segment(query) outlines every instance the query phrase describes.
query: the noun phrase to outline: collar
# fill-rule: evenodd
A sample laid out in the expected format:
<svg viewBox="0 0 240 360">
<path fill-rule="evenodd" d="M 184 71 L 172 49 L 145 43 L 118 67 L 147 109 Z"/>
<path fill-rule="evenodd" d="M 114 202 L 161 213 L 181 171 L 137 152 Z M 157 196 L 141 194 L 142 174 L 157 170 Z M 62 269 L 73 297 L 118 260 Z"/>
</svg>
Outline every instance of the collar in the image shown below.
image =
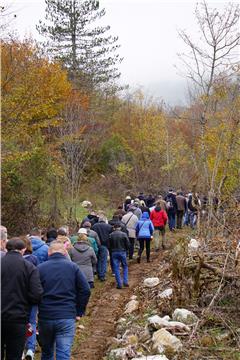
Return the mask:
<svg viewBox="0 0 240 360">
<path fill-rule="evenodd" d="M 53 259 L 51 260 L 58 259 L 65 259 L 66 258 L 65 255 L 61 254 L 63 253 L 57 252 L 55 253 L 54 253 L 48 257 L 48 260 L 50 260 Z"/>
</svg>

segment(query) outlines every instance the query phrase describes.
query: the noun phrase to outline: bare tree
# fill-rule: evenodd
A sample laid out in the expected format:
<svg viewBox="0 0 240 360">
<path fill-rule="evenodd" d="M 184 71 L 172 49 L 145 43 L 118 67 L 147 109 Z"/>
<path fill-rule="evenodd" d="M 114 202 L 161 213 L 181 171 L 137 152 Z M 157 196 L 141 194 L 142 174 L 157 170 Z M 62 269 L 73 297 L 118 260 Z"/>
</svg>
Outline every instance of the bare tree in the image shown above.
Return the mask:
<svg viewBox="0 0 240 360">
<path fill-rule="evenodd" d="M 201 111 L 199 121 L 201 128 L 201 156 L 208 185 L 210 185 L 209 173 L 206 160 L 206 148 L 205 139 L 206 127 L 208 120 L 207 113 L 211 103 L 211 95 L 215 85 L 234 74 L 236 64 L 238 60 L 238 52 L 240 43 L 239 22 L 240 8 L 238 4 L 229 4 L 222 13 L 216 9 L 209 10 L 207 3 L 204 1 L 199 5 L 197 5 L 195 12 L 201 35 L 199 40 L 196 44 L 185 31 L 180 31 L 179 35 L 189 49 L 189 53 L 179 55 L 185 66 L 187 76 L 194 85 L 197 97 L 201 99 Z"/>
<path fill-rule="evenodd" d="M 93 154 L 94 150 L 93 142 L 94 136 L 99 129 L 94 119 L 94 115 L 89 111 L 85 110 L 80 102 L 73 99 L 74 100 L 68 102 L 65 107 L 62 114 L 63 120 L 63 124 L 58 130 L 58 135 L 60 140 L 61 160 L 66 175 L 68 199 L 70 197 L 69 220 L 73 220 L 76 219 L 76 208 L 79 197 L 81 184 L 84 178 L 85 170 Z"/>
<path fill-rule="evenodd" d="M 204 171 L 205 183 L 209 193 L 209 201 L 210 217 L 213 209 L 213 204 L 215 181 L 216 176 L 219 165 L 222 160 L 220 147 L 223 134 L 219 137 L 219 141 L 216 145 L 217 150 L 214 167 L 212 172 L 210 172 L 207 159 L 206 132 L 210 117 L 216 112 L 216 107 L 213 103 L 212 96 L 217 86 L 231 79 L 236 79 L 239 45 L 240 47 L 240 35 L 239 28 L 240 8 L 238 4 L 229 3 L 222 12 L 216 9 L 210 9 L 206 2 L 206 0 L 196 6 L 195 14 L 201 35 L 197 43 L 184 31 L 179 32 L 180 37 L 188 47 L 189 52 L 184 54 L 179 55 L 185 66 L 185 74 L 192 84 L 195 92 L 195 97 L 200 106 L 198 121 L 200 128 L 200 139 L 201 149 L 200 153 L 201 165 Z M 232 152 L 232 146 L 228 150 Z"/>
</svg>

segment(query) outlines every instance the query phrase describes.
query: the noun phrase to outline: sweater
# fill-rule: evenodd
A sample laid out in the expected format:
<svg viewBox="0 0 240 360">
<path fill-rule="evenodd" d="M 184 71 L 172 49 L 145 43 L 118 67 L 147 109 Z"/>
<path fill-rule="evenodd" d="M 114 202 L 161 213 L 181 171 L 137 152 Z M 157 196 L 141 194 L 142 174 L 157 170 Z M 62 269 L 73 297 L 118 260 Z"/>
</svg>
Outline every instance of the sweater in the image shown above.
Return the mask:
<svg viewBox="0 0 240 360">
<path fill-rule="evenodd" d="M 40 279 L 44 290 L 44 294 L 41 302 L 39 306 L 39 319 L 47 319 L 51 320 L 58 319 L 73 319 L 77 316 L 80 316 L 84 314 L 90 295 L 90 287 L 85 277 L 76 264 L 66 259 L 65 255 L 55 252 L 49 258 L 49 260 L 39 265 L 38 267 L 40 275 Z"/>
<path fill-rule="evenodd" d="M 1 260 L 1 311 L 2 321 L 7 321 L 27 323 L 29 316 L 30 308 L 33 304 L 37 304 L 40 302 L 43 291 L 40 281 L 39 272 L 37 268 L 31 263 L 25 260 L 19 252 L 15 251 L 9 251 Z"/>
</svg>

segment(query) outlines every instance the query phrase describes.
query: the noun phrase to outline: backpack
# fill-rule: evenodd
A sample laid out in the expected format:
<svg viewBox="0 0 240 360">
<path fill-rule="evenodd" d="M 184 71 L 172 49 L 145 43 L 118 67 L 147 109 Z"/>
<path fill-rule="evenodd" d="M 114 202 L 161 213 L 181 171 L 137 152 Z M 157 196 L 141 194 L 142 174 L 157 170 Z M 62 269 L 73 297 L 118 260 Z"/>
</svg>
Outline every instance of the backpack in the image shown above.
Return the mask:
<svg viewBox="0 0 240 360">
<path fill-rule="evenodd" d="M 172 197 L 168 197 L 166 203 L 167 210 L 170 210 L 174 208 L 173 201 L 172 202 Z"/>
</svg>

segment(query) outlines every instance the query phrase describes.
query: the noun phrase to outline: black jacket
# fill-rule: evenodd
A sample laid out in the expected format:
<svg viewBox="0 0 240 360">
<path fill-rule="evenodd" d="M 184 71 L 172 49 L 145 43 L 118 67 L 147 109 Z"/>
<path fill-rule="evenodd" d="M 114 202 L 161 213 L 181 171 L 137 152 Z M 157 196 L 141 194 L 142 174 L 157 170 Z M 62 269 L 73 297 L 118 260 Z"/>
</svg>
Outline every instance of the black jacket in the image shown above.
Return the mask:
<svg viewBox="0 0 240 360">
<path fill-rule="evenodd" d="M 31 263 L 25 260 L 19 252 L 15 251 L 9 251 L 1 260 L 1 311 L 2 321 L 24 322 L 23 323 L 28 322 L 30 307 L 32 305 L 40 302 L 43 291 L 40 280 L 38 269 Z"/>
<path fill-rule="evenodd" d="M 109 237 L 109 248 L 110 252 L 119 251 L 126 251 L 129 249 L 130 245 L 128 237 L 125 233 L 119 230 L 116 230 L 112 232 Z"/>
<path fill-rule="evenodd" d="M 121 231 L 125 233 L 126 233 L 127 237 L 128 235 L 128 231 L 126 226 L 123 222 L 116 218 L 113 218 L 113 219 L 109 221 L 109 224 L 113 227 L 116 223 L 117 225 L 117 223 L 121 225 Z"/>
<path fill-rule="evenodd" d="M 92 230 L 93 230 L 98 234 L 100 241 L 101 245 L 106 246 L 108 246 L 109 236 L 112 231 L 112 226 L 108 224 L 103 221 L 100 221 L 92 226 Z"/>
</svg>

